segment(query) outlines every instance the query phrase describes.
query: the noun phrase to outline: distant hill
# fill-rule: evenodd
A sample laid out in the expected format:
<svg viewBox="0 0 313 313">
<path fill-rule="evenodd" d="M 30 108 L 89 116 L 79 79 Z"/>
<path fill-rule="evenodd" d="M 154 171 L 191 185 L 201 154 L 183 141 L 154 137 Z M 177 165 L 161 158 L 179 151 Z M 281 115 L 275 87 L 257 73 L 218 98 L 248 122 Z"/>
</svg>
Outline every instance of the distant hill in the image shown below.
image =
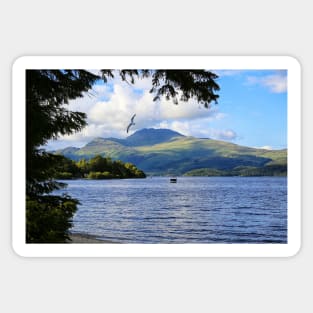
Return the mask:
<svg viewBox="0 0 313 313">
<path fill-rule="evenodd" d="M 131 162 L 146 173 L 150 175 L 201 175 L 210 176 L 239 175 L 244 176 L 275 175 L 286 175 L 287 171 L 287 150 L 270 150 L 258 149 L 241 146 L 227 142 L 214 140 L 205 138 L 201 139 L 193 137 L 188 137 L 168 129 L 141 129 L 125 139 L 111 138 L 96 138 L 81 148 L 68 148 L 56 151 L 57 154 L 61 154 L 74 160 L 78 160 L 83 158 L 89 159 L 96 155 L 100 155 L 125 162 Z"/>
</svg>

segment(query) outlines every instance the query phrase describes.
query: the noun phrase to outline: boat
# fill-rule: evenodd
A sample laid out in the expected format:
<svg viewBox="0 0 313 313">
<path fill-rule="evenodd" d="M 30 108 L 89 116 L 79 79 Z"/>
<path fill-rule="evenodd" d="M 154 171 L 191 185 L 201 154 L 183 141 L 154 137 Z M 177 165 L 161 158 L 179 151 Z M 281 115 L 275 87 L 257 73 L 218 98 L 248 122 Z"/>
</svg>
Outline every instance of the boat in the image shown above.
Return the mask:
<svg viewBox="0 0 313 313">
<path fill-rule="evenodd" d="M 176 183 L 177 182 L 177 178 L 170 178 L 170 183 Z"/>
</svg>

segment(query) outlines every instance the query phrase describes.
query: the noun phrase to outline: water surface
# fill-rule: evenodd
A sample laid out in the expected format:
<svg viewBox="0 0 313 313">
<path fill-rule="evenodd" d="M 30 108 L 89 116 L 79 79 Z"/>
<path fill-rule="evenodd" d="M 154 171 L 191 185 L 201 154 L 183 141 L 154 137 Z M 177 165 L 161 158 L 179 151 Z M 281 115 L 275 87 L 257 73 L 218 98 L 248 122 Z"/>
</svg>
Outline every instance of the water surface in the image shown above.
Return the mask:
<svg viewBox="0 0 313 313">
<path fill-rule="evenodd" d="M 283 177 L 179 177 L 177 183 L 170 183 L 168 177 L 154 177 L 145 179 L 99 180 L 81 180 L 65 181 L 69 184 L 66 192 L 75 198 L 79 199 L 81 203 L 74 217 L 74 227 L 70 230 L 74 233 L 87 233 L 103 239 L 121 243 L 287 243 L 287 179 Z"/>
</svg>

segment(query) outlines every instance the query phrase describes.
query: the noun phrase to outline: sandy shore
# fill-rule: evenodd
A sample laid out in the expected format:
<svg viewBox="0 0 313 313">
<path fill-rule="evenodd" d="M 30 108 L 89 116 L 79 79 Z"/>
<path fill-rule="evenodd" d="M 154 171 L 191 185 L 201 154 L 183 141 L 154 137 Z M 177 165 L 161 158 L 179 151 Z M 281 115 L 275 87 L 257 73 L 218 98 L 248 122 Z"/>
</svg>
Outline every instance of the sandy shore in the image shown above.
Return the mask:
<svg viewBox="0 0 313 313">
<path fill-rule="evenodd" d="M 103 240 L 98 239 L 94 236 L 86 234 L 70 234 L 71 241 L 68 241 L 68 243 L 72 244 L 79 243 L 79 244 L 83 243 L 87 243 L 110 244 L 114 244 L 114 242 Z"/>
</svg>

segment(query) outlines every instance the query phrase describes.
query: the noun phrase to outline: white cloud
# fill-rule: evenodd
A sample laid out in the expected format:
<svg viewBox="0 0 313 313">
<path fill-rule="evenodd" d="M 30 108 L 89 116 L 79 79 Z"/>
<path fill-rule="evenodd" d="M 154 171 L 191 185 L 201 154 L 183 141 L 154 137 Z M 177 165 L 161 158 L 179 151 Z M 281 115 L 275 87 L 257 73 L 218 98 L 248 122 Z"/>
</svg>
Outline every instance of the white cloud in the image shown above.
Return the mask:
<svg viewBox="0 0 313 313">
<path fill-rule="evenodd" d="M 224 131 L 216 131 L 208 130 L 211 121 L 223 119 L 226 115 L 218 111 L 218 107 L 215 106 L 210 109 L 206 109 L 193 100 L 186 102 L 180 102 L 177 106 L 170 100 L 161 99 L 160 101 L 153 101 L 153 95 L 149 93 L 151 86 L 151 80 L 147 79 L 140 80 L 133 86 L 121 81 L 120 77 L 116 77 L 109 83 L 94 86 L 90 93 L 85 95 L 85 97 L 70 101 L 68 108 L 75 111 L 86 112 L 88 125 L 80 132 L 72 135 L 64 136 L 60 139 L 74 145 L 77 142 L 87 142 L 96 137 L 117 137 L 122 138 L 127 136 L 137 130 L 150 127 L 163 128 L 169 128 L 177 131 L 185 135 L 199 136 L 204 137 L 214 137 L 218 139 L 233 137 Z M 126 129 L 131 117 L 136 113 L 135 124 L 131 129 L 131 132 L 127 134 Z"/>
<path fill-rule="evenodd" d="M 105 126 L 110 129 L 119 132 L 121 136 L 126 136 L 125 130 L 132 115 L 136 113 L 135 121 L 136 125 L 131 129 L 135 130 L 141 128 L 148 127 L 152 124 L 159 123 L 163 121 L 179 121 L 201 118 L 221 119 L 225 116 L 217 110 L 216 107 L 209 110 L 201 107 L 195 101 L 181 102 L 176 106 L 173 102 L 162 99 L 159 101 L 153 101 L 153 96 L 147 89 L 143 89 L 142 92 L 137 92 L 133 87 L 126 84 L 115 84 L 111 95 L 108 101 L 98 101 L 92 106 L 87 114 L 90 123 Z"/>
<path fill-rule="evenodd" d="M 88 69 L 87 71 L 95 75 L 101 76 L 101 73 L 99 69 Z"/>
<path fill-rule="evenodd" d="M 240 75 L 245 71 L 241 70 L 214 70 L 213 72 L 217 74 L 219 77 L 223 77 L 234 76 Z"/>
<path fill-rule="evenodd" d="M 270 92 L 275 93 L 283 93 L 287 91 L 287 77 L 285 74 L 281 73 L 276 73 L 278 74 L 269 75 L 261 77 L 253 76 L 248 76 L 246 82 L 250 85 L 259 85 L 264 87 L 268 89 Z"/>
<path fill-rule="evenodd" d="M 238 137 L 235 131 L 228 129 L 226 130 L 213 130 L 211 136 L 216 139 L 230 141 L 234 140 Z"/>
<path fill-rule="evenodd" d="M 167 121 L 163 121 L 158 124 L 153 125 L 152 127 L 155 128 L 163 128 L 170 129 L 174 131 L 176 131 L 186 136 L 190 136 L 192 135 L 191 128 L 191 123 L 186 121 L 185 122 L 179 121 L 173 121 L 171 122 Z"/>
<path fill-rule="evenodd" d="M 266 146 L 256 147 L 254 148 L 258 149 L 271 150 L 273 150 L 273 147 L 268 145 L 264 145 Z"/>
<path fill-rule="evenodd" d="M 99 99 L 107 99 L 110 92 L 110 89 L 108 85 L 100 84 L 102 85 L 94 85 L 92 89 L 88 92 L 85 92 L 81 98 L 77 98 L 73 100 L 70 100 L 68 104 L 64 106 L 66 107 L 66 108 L 72 111 L 77 111 L 84 112 L 88 113 L 91 108 L 98 102 L 99 102 Z"/>
<path fill-rule="evenodd" d="M 218 140 L 232 141 L 238 138 L 238 136 L 236 132 L 232 130 L 228 129 L 225 130 L 221 129 L 215 129 L 210 127 L 210 118 L 205 118 L 189 121 L 164 121 L 158 124 L 153 125 L 154 128 L 166 128 L 171 129 L 180 133 L 187 136 L 193 136 L 199 138 L 209 138 L 213 139 Z"/>
<path fill-rule="evenodd" d="M 209 128 L 207 129 L 200 129 L 198 133 L 198 137 L 216 139 L 214 140 L 232 141 L 236 140 L 238 137 L 237 133 L 233 130 L 227 129 L 215 129 Z"/>
<path fill-rule="evenodd" d="M 262 84 L 267 87 L 274 93 L 282 93 L 287 91 L 287 77 L 282 75 L 271 75 L 266 77 L 262 80 Z"/>
</svg>

